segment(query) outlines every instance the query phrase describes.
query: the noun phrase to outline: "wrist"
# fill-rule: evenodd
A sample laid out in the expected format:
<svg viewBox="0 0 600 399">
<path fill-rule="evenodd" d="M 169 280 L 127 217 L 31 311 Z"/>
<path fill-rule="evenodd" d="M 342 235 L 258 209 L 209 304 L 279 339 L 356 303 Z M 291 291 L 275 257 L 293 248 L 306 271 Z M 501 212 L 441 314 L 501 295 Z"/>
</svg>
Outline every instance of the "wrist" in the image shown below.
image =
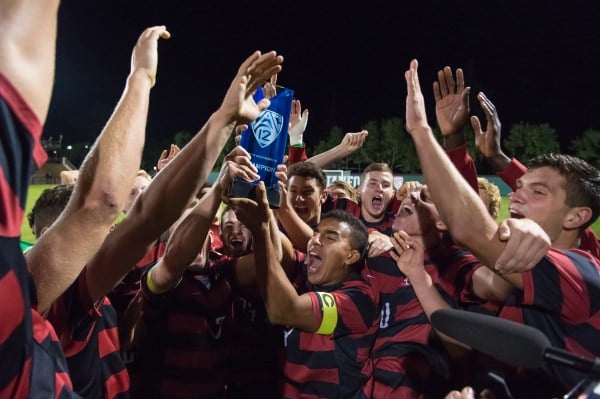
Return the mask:
<svg viewBox="0 0 600 399">
<path fill-rule="evenodd" d="M 443 145 L 444 149 L 449 150 L 451 150 L 459 147 L 465 144 L 466 142 L 465 137 L 462 131 L 454 133 L 447 135 L 443 135 Z"/>
<path fill-rule="evenodd" d="M 232 112 L 228 111 L 222 107 L 219 107 L 211 116 L 208 121 L 222 125 L 230 129 L 231 133 L 235 128 L 236 124 L 236 120 L 235 116 Z"/>
<path fill-rule="evenodd" d="M 490 157 L 486 157 L 486 159 L 496 171 L 501 171 L 505 169 L 511 162 L 511 159 L 505 154 L 501 151 L 495 153 Z"/>
<path fill-rule="evenodd" d="M 300 136 L 294 135 L 289 135 L 290 145 L 296 147 L 301 147 L 303 144 L 303 135 L 298 135 Z"/>
<path fill-rule="evenodd" d="M 405 275 L 413 286 L 417 286 L 424 285 L 427 283 L 428 274 L 425 270 L 424 268 L 417 268 L 419 269 L 411 270 L 413 269 L 409 270 L 405 274 Z"/>
<path fill-rule="evenodd" d="M 427 125 L 423 126 L 420 126 L 413 129 L 409 132 L 412 137 L 414 142 L 428 141 L 432 138 L 435 140 L 431 127 Z"/>
<path fill-rule="evenodd" d="M 131 72 L 127 78 L 127 85 L 130 87 L 141 88 L 139 87 L 147 88 L 151 88 L 154 86 L 155 80 L 150 76 L 144 70 L 136 69 Z"/>
</svg>

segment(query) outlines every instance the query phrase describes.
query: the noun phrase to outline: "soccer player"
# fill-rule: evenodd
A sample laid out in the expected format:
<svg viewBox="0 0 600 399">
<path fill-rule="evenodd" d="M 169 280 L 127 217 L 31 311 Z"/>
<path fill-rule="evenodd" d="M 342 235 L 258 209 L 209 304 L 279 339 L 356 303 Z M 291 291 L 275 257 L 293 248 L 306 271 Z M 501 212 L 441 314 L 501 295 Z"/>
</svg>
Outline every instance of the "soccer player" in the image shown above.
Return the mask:
<svg viewBox="0 0 600 399">
<path fill-rule="evenodd" d="M 230 199 L 230 204 L 253 233 L 258 284 L 271 322 L 287 326 L 284 341 L 286 351 L 285 376 L 283 398 L 294 398 L 305 395 L 312 395 L 324 398 L 342 397 L 349 398 L 371 398 L 373 386 L 370 352 L 377 329 L 377 297 L 368 283 L 361 278 L 359 272 L 368 242 L 367 230 L 359 220 L 342 211 L 334 211 L 323 216 L 307 248 L 307 258 L 296 286 L 292 285 L 277 259 L 273 248 L 270 223 L 271 218 L 263 182 L 257 188 L 258 203 L 248 199 Z"/>
<path fill-rule="evenodd" d="M 502 150 L 500 141 L 501 133 L 501 122 L 496 108 L 489 98 L 487 98 L 483 92 L 480 92 L 477 97 L 484 112 L 487 120 L 487 125 L 484 131 L 480 122 L 476 116 L 471 116 L 471 122 L 475 135 L 475 142 L 478 149 L 486 160 L 503 180 L 508 185 L 515 191 L 517 190 L 517 180 L 527 172 L 527 168 L 516 159 L 507 157 Z M 600 240 L 595 234 L 592 229 L 588 227 L 580 232 L 580 239 L 579 248 L 589 252 L 596 257 L 600 259 Z"/>
<path fill-rule="evenodd" d="M 105 238 L 126 201 L 141 160 L 150 91 L 156 79 L 157 59 L 157 43 L 160 37 L 168 38 L 169 34 L 164 27 L 150 27 L 142 33 L 132 53 L 131 70 L 121 99 L 83 164 L 76 185 L 68 188 L 58 186 L 48 192 L 54 201 L 37 201 L 33 216 L 38 240 L 26 257 L 37 284 L 41 307 L 49 307 L 46 316 L 55 328 L 66 356 L 75 391 L 86 398 L 99 397 L 111 398 L 126 395 L 129 388 L 129 378 L 119 354 L 115 313 L 106 297 L 92 298 L 89 292 L 96 282 L 90 283 L 89 278 L 100 265 L 86 265 Z M 68 288 L 63 285 L 77 272 L 76 280 Z"/>
<path fill-rule="evenodd" d="M 24 0 L 4 0 L 0 6 L 0 106 L 2 113 L 0 128 L 0 156 L 3 160 L 0 169 L 0 194 L 2 198 L 0 209 L 0 242 L 2 258 L 0 264 L 0 398 L 57 397 L 74 397 L 64 358 L 52 327 L 43 320 L 37 311 L 37 300 L 19 244 L 21 223 L 23 218 L 29 180 L 35 169 L 40 167 L 48 158 L 41 144 L 40 139 L 47 114 L 54 81 L 56 35 L 59 0 L 38 1 Z"/>
<path fill-rule="evenodd" d="M 581 160 L 571 156 L 551 154 L 535 158 L 527 172 L 518 181 L 518 188 L 511 197 L 511 211 L 514 216 L 530 218 L 541 226 L 551 239 L 552 247 L 532 270 L 503 275 L 516 289 L 498 316 L 536 327 L 545 333 L 553 346 L 560 347 L 579 354 L 596 356 L 600 354 L 600 335 L 595 327 L 600 314 L 595 307 L 600 290 L 600 266 L 597 259 L 585 252 L 577 250 L 580 232 L 596 220 L 600 211 L 600 172 Z M 423 171 L 433 199 L 452 236 L 472 251 L 486 265 L 494 265 L 506 244 L 498 239 L 498 226 L 488 213 L 477 194 L 470 188 L 445 155 L 436 140 L 427 122 L 425 109 L 417 72 L 418 63 L 414 59 L 405 74 L 408 90 L 406 105 L 407 129 L 415 143 Z M 564 388 L 571 387 L 584 377 L 579 373 L 559 366 L 548 366 L 546 375 L 541 377 L 550 386 L 554 386 L 553 381 L 562 383 Z M 540 386 L 529 382 L 529 386 Z"/>
</svg>

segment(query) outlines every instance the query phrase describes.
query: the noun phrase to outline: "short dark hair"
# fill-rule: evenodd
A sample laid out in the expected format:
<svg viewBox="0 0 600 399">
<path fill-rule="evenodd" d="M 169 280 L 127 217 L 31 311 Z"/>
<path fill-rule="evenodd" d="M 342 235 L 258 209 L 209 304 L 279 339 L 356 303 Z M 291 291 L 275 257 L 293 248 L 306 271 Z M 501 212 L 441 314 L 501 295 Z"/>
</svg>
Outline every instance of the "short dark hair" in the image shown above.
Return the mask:
<svg viewBox="0 0 600 399">
<path fill-rule="evenodd" d="M 326 186 L 326 179 L 324 174 L 322 170 L 318 166 L 311 162 L 299 162 L 293 164 L 289 166 L 287 174 L 288 178 L 288 183 L 292 176 L 298 176 L 308 178 L 314 178 L 321 189 L 321 191 L 325 190 Z"/>
<path fill-rule="evenodd" d="M 383 163 L 377 162 L 376 163 L 372 163 L 367 166 L 363 171 L 361 175 L 361 181 L 364 181 L 365 178 L 368 172 L 387 172 L 393 175 L 393 171 L 387 163 Z"/>
<path fill-rule="evenodd" d="M 39 237 L 42 228 L 51 226 L 53 222 L 57 219 L 61 212 L 65 209 L 74 189 L 74 185 L 67 185 L 61 184 L 44 190 L 40 196 L 36 201 L 31 211 L 28 215 L 28 221 L 31 228 L 35 225 L 36 236 Z"/>
<path fill-rule="evenodd" d="M 550 153 L 537 156 L 529 161 L 529 169 L 534 169 L 542 167 L 549 167 L 554 169 L 565 178 L 566 205 L 570 207 L 589 207 L 592 211 L 592 216 L 588 222 L 580 227 L 581 231 L 590 225 L 598 218 L 600 211 L 600 171 L 583 160 L 574 156 Z"/>
<path fill-rule="evenodd" d="M 352 233 L 350 240 L 351 248 L 358 250 L 361 255 L 359 262 L 363 259 L 366 254 L 368 246 L 368 231 L 364 224 L 358 219 L 344 210 L 337 209 L 326 213 L 321 217 L 321 221 L 328 219 L 334 219 L 340 222 L 343 222 L 348 224 Z"/>
</svg>

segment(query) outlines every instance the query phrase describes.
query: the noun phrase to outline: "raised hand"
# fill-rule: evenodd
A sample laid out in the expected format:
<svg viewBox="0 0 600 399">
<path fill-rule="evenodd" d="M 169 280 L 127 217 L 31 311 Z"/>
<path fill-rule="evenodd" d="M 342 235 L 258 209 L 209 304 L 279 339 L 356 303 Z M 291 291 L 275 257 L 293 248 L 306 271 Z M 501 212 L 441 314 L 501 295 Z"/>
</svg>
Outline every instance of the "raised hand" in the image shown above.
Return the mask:
<svg viewBox="0 0 600 399">
<path fill-rule="evenodd" d="M 171 36 L 164 26 L 154 26 L 144 30 L 140 36 L 132 52 L 130 76 L 138 72 L 144 73 L 150 81 L 151 86 L 155 86 L 158 61 L 158 38 L 168 39 Z"/>
<path fill-rule="evenodd" d="M 276 88 L 277 78 L 277 74 L 274 74 L 269 80 L 269 81 L 264 84 L 263 89 L 263 94 L 265 98 L 271 99 L 271 98 L 276 96 L 277 92 Z"/>
<path fill-rule="evenodd" d="M 364 130 L 358 132 L 350 132 L 345 134 L 340 144 L 343 148 L 344 152 L 348 152 L 348 155 L 353 153 L 362 147 L 368 135 L 368 131 Z"/>
<path fill-rule="evenodd" d="M 433 83 L 433 89 L 436 105 L 436 115 L 438 124 L 444 137 L 461 133 L 468 120 L 469 114 L 469 99 L 470 87 L 465 87 L 464 82 L 464 77 L 462 69 L 456 69 L 456 83 L 450 67 L 446 66 L 443 70 L 438 71 L 438 81 Z"/>
<path fill-rule="evenodd" d="M 302 112 L 301 104 L 300 100 L 292 100 L 292 106 L 290 116 L 289 126 L 288 133 L 290 140 L 291 145 L 299 144 L 303 144 L 303 134 L 307 127 L 309 112 L 307 108 Z"/>
<path fill-rule="evenodd" d="M 408 133 L 412 135 L 419 131 L 430 129 L 427 119 L 424 102 L 424 98 L 421 89 L 418 76 L 418 61 L 415 59 L 411 61 L 409 70 L 405 72 L 405 77 L 407 84 L 406 113 L 406 128 Z"/>
<path fill-rule="evenodd" d="M 496 109 L 493 103 L 487 98 L 483 92 L 480 92 L 477 97 L 484 112 L 487 122 L 486 130 L 484 132 L 479 119 L 476 115 L 471 117 L 471 122 L 475 136 L 475 143 L 477 148 L 485 158 L 491 158 L 502 152 L 500 140 L 501 138 L 501 123 Z"/>
<path fill-rule="evenodd" d="M 236 146 L 224 159 L 220 172 L 216 180 L 216 182 L 220 187 L 223 193 L 227 192 L 230 185 L 234 178 L 238 177 L 250 182 L 257 180 L 260 176 L 256 173 L 257 171 L 256 167 L 252 164 L 250 155 L 242 146 Z"/>
<path fill-rule="evenodd" d="M 281 65 L 283 61 L 283 57 L 272 51 L 265 54 L 256 51 L 242 63 L 225 96 L 220 108 L 229 119 L 240 124 L 247 123 L 256 119 L 262 111 L 270 106 L 270 100 L 266 98 L 261 99 L 258 104 L 253 100 L 253 95 L 257 89 L 275 74 L 281 71 Z"/>
<path fill-rule="evenodd" d="M 181 150 L 177 145 L 173 144 L 171 144 L 168 153 L 166 149 L 162 151 L 159 159 L 156 166 L 157 170 L 158 171 L 162 170 Z"/>
</svg>

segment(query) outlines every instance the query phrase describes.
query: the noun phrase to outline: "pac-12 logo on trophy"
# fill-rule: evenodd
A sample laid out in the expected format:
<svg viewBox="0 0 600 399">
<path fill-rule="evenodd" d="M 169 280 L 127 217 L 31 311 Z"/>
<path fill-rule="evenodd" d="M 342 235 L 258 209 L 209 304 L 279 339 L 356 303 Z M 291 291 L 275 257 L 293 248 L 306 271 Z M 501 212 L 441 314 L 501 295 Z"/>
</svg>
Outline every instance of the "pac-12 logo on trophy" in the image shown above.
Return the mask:
<svg viewBox="0 0 600 399">
<path fill-rule="evenodd" d="M 251 184 L 241 179 L 234 179 L 228 194 L 232 197 L 238 197 L 255 198 L 255 190 L 259 180 L 264 181 L 269 203 L 272 208 L 280 207 L 281 195 L 278 185 L 278 180 L 275 174 L 278 165 L 283 163 L 283 159 L 287 148 L 288 125 L 294 92 L 290 89 L 276 86 L 277 94 L 269 99 L 271 103 L 268 109 L 264 110 L 254 122 L 250 123 L 247 130 L 243 132 L 240 145 L 246 149 L 251 156 L 252 163 L 256 166 L 260 179 Z M 262 87 L 254 94 L 254 100 L 258 103 L 264 96 Z"/>
<path fill-rule="evenodd" d="M 264 148 L 270 145 L 274 142 L 281 132 L 283 127 L 284 117 L 276 112 L 267 109 L 253 122 L 251 124 L 255 139 L 261 148 Z"/>
</svg>

